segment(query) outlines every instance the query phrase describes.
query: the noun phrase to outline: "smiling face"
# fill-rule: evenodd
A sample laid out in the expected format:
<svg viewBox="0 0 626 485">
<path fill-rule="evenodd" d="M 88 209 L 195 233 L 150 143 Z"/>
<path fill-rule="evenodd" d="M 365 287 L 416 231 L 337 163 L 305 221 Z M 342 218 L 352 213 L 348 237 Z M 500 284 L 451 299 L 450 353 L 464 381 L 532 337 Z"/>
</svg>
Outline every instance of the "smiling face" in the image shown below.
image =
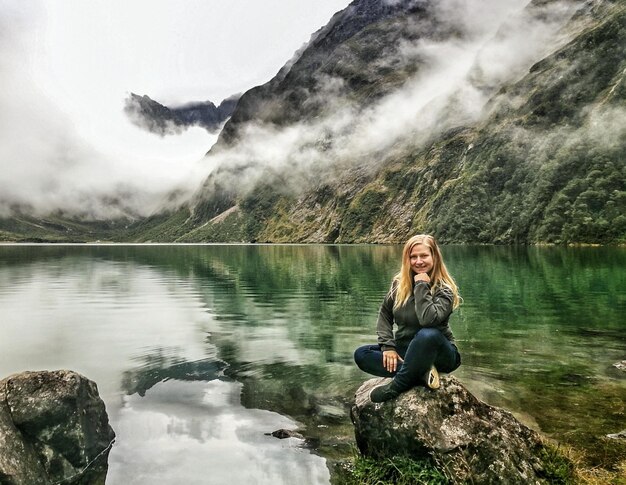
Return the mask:
<svg viewBox="0 0 626 485">
<path fill-rule="evenodd" d="M 434 264 L 431 250 L 426 244 L 415 244 L 411 249 L 409 255 L 409 260 L 411 269 L 415 274 L 426 273 L 430 273 L 433 268 Z"/>
</svg>

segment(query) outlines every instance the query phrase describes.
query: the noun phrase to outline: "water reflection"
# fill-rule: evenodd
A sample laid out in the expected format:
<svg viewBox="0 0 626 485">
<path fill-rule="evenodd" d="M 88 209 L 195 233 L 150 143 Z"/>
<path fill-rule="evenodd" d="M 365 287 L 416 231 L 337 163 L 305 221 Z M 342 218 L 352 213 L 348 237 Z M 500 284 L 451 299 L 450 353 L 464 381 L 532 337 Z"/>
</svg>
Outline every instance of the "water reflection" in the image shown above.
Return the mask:
<svg viewBox="0 0 626 485">
<path fill-rule="evenodd" d="M 110 456 L 110 470 L 106 483 L 131 485 L 160 483 L 211 484 L 237 483 L 256 484 L 270 483 L 290 485 L 294 483 L 325 484 L 329 482 L 329 473 L 323 458 L 311 454 L 299 446 L 300 442 L 293 438 L 281 440 L 264 434 L 275 429 L 296 427 L 292 420 L 272 412 L 245 408 L 240 403 L 241 384 L 216 380 L 209 382 L 187 382 L 172 380 L 154 385 L 142 398 L 136 395 L 124 396 L 124 404 L 116 418 L 117 442 Z"/>
<path fill-rule="evenodd" d="M 2 331 L 0 370 L 4 374 L 25 369 L 69 367 L 80 371 L 97 381 L 118 423 L 143 429 L 153 407 L 163 419 L 162 394 L 193 393 L 192 404 L 212 386 L 231 385 L 233 378 L 241 388 L 240 402 L 247 408 L 273 410 L 298 420 L 326 457 L 351 453 L 352 431 L 347 412 L 354 391 L 366 377 L 352 363 L 353 348 L 375 340 L 376 313 L 398 264 L 401 248 L 394 246 L 254 246 L 62 247 L 0 247 L 0 316 Z M 445 247 L 447 265 L 459 283 L 465 302 L 450 320 L 465 362 L 456 374 L 480 399 L 508 408 L 532 426 L 561 440 L 583 446 L 593 446 L 591 438 L 622 429 L 626 391 L 624 375 L 611 366 L 626 357 L 626 281 L 625 248 L 529 248 Z M 204 416 L 206 403 L 189 408 Z M 184 449 L 192 438 L 175 441 Z M 214 455 L 205 459 L 205 465 L 222 458 Z M 155 461 L 147 453 L 136 460 Z M 190 391 L 168 386 L 189 386 Z M 125 466 L 120 453 L 118 466 Z"/>
<path fill-rule="evenodd" d="M 203 359 L 198 361 L 185 361 L 178 349 L 168 349 L 158 348 L 139 357 L 135 360 L 143 362 L 140 367 L 131 370 L 123 371 L 121 387 L 126 394 L 131 395 L 136 393 L 141 397 L 145 396 L 146 392 L 158 383 L 174 379 L 184 381 L 211 381 L 222 376 L 227 364 L 214 358 Z"/>
<path fill-rule="evenodd" d="M 324 459 L 301 448 L 298 439 L 281 440 L 263 435 L 279 428 L 295 429 L 299 424 L 289 418 L 267 411 L 245 409 L 240 402 L 241 383 L 216 381 L 224 376 L 225 362 L 217 358 L 218 350 L 211 341 L 209 328 L 214 315 L 199 293 L 193 279 L 182 279 L 172 271 L 159 269 L 151 265 L 126 260 L 123 251 L 119 260 L 52 251 L 52 256 L 44 250 L 43 257 L 19 262 L 13 256 L 0 267 L 0 320 L 2 324 L 0 372 L 2 376 L 28 369 L 72 368 L 96 381 L 117 435 L 117 441 L 110 455 L 109 484 L 196 483 L 226 483 L 226 477 L 245 483 L 329 483 L 329 474 Z"/>
</svg>

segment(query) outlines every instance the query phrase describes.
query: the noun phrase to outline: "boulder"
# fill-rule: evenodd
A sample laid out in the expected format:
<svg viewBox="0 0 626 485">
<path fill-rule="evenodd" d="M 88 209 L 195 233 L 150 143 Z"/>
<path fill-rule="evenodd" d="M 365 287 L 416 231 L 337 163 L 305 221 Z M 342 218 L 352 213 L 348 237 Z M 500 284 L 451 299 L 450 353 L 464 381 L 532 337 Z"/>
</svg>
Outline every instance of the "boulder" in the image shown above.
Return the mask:
<svg viewBox="0 0 626 485">
<path fill-rule="evenodd" d="M 304 439 L 303 435 L 297 432 L 297 431 L 285 429 L 281 428 L 270 433 L 265 433 L 266 435 L 270 435 L 277 438 L 282 439 L 291 438 Z"/>
<path fill-rule="evenodd" d="M 368 399 L 371 389 L 388 381 L 380 378 L 368 380 L 358 389 L 351 413 L 358 447 L 364 456 L 381 459 L 404 455 L 416 458 L 432 457 L 453 483 L 508 484 L 527 484 L 545 483 L 542 461 L 540 455 L 544 446 L 538 434 L 521 423 L 510 413 L 482 402 L 475 397 L 454 377 L 444 376 L 441 380 L 441 388 L 435 391 L 422 387 L 417 387 L 386 403 L 374 404 Z"/>
<path fill-rule="evenodd" d="M 116 436 L 109 424 L 105 406 L 99 396 L 96 383 L 72 371 L 62 370 L 57 371 L 25 372 L 13 375 L 0 381 L 0 483 L 10 485 L 26 484 L 30 485 L 59 483 L 88 485 L 104 485 L 108 466 L 108 454 Z"/>
</svg>

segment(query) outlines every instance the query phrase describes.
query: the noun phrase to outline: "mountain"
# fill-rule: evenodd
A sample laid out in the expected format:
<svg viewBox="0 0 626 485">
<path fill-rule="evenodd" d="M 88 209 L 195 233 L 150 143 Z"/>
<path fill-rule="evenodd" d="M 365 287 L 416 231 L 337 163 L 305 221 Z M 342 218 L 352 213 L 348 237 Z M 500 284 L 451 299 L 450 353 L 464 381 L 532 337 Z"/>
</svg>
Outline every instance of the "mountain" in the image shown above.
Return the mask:
<svg viewBox="0 0 626 485">
<path fill-rule="evenodd" d="M 125 234 L 134 220 L 121 218 L 111 221 L 87 221 L 61 214 L 53 214 L 43 217 L 17 213 L 9 218 L 0 218 L 0 243 L 7 242 L 32 243 L 77 243 L 107 241 L 122 241 L 126 240 Z"/>
<path fill-rule="evenodd" d="M 415 233 L 432 232 L 444 243 L 554 244 L 579 243 L 624 244 L 626 240 L 626 2 L 622 0 L 492 0 L 355 0 L 320 29 L 269 82 L 243 93 L 213 146 L 199 165 L 209 174 L 191 199 L 182 204 L 171 202 L 149 218 L 107 226 L 101 238 L 92 226 L 81 226 L 84 238 L 136 241 L 196 242 L 267 242 L 398 243 Z M 145 97 L 134 96 L 133 101 L 161 130 L 176 124 L 179 115 Z M 0 222 L 0 238 L 13 239 L 28 237 L 28 226 Z M 60 240 L 68 236 L 50 229 L 60 221 L 54 219 L 46 226 L 49 239 Z"/>
<path fill-rule="evenodd" d="M 210 101 L 204 102 L 191 103 L 183 106 L 172 108 L 167 107 L 153 100 L 147 95 L 142 96 L 132 93 L 125 101 L 124 111 L 135 125 L 162 136 L 181 133 L 190 126 L 200 126 L 211 132 L 217 131 L 223 123 L 233 112 L 237 103 L 239 95 L 232 96 L 222 101 L 218 107 Z"/>
<path fill-rule="evenodd" d="M 531 2 L 516 19 L 506 18 L 490 38 L 482 38 L 467 25 L 474 12 L 453 13 L 440 7 L 447 2 L 357 0 L 333 18 L 271 81 L 244 94 L 205 161 L 214 168 L 189 206 L 142 221 L 135 236 L 142 240 L 309 242 L 401 242 L 413 233 L 432 232 L 446 243 L 617 243 L 626 241 L 626 107 L 626 6 L 624 1 L 559 2 L 546 0 Z M 467 74 L 455 85 L 455 66 L 468 60 L 461 46 L 483 42 L 471 56 Z M 452 87 L 419 107 L 420 92 L 440 89 L 448 83 Z M 444 57 L 456 48 L 462 51 L 447 64 Z M 517 34 L 518 50 L 505 51 Z M 533 34 L 537 35 L 535 51 L 528 53 Z M 498 71 L 495 58 L 505 67 Z"/>
</svg>

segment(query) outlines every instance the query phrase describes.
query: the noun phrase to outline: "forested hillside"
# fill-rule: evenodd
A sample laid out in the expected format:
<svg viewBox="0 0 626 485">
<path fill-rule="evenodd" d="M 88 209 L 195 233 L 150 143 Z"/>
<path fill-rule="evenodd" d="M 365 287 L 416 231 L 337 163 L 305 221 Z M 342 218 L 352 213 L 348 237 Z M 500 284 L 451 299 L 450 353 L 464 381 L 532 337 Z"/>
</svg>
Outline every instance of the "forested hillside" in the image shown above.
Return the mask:
<svg viewBox="0 0 626 485">
<path fill-rule="evenodd" d="M 349 152 L 337 161 L 336 144 L 354 140 L 330 129 L 322 130 L 313 122 L 349 105 L 350 112 L 369 116 L 365 109 L 399 88 L 429 64 L 416 49 L 414 58 L 399 58 L 393 47 L 416 39 L 467 40 L 457 22 L 442 18 L 429 2 L 403 2 L 373 12 L 375 2 L 353 2 L 354 9 L 337 14 L 326 28 L 316 34 L 305 52 L 271 82 L 246 93 L 207 160 L 226 159 L 208 178 L 191 208 L 145 222 L 142 240 L 217 241 L 398 242 L 415 232 L 435 232 L 443 242 L 484 243 L 623 243 L 626 236 L 626 79 L 626 11 L 624 2 L 571 3 L 570 17 L 559 29 L 561 45 L 512 81 L 500 84 L 473 68 L 472 84 L 488 94 L 488 101 L 475 118 L 454 108 L 462 93 L 451 93 L 443 108 L 432 107 L 439 120 L 422 133 L 414 124 L 379 151 L 374 144 L 367 153 L 355 151 L 356 163 Z M 237 149 L 253 133 L 251 122 L 285 131 L 294 124 L 307 125 L 320 137 L 308 141 L 320 152 L 336 158 L 325 166 L 324 156 L 314 158 L 315 164 L 303 169 L 301 157 L 293 156 L 284 166 L 264 166 L 251 183 L 247 180 L 255 161 L 254 154 L 241 163 Z M 544 15 L 546 6 L 557 2 L 535 2 L 526 8 L 528 17 Z M 332 99 L 327 84 L 333 84 Z M 354 124 L 340 129 L 355 130 Z"/>
<path fill-rule="evenodd" d="M 200 163 L 208 175 L 190 201 L 168 205 L 148 219 L 108 224 L 100 239 L 181 242 L 401 242 L 413 233 L 431 232 L 447 243 L 494 243 L 498 244 L 579 243 L 621 244 L 626 241 L 626 0 L 536 0 L 505 11 L 499 2 L 408 0 L 397 1 L 357 0 L 336 15 L 267 83 L 243 94 L 215 144 Z M 0 237 L 11 239 L 29 233 L 14 230 L 0 222 Z M 82 237 L 94 239 L 100 234 L 91 227 Z M 54 240 L 66 238 L 61 230 L 51 233 Z"/>
</svg>

